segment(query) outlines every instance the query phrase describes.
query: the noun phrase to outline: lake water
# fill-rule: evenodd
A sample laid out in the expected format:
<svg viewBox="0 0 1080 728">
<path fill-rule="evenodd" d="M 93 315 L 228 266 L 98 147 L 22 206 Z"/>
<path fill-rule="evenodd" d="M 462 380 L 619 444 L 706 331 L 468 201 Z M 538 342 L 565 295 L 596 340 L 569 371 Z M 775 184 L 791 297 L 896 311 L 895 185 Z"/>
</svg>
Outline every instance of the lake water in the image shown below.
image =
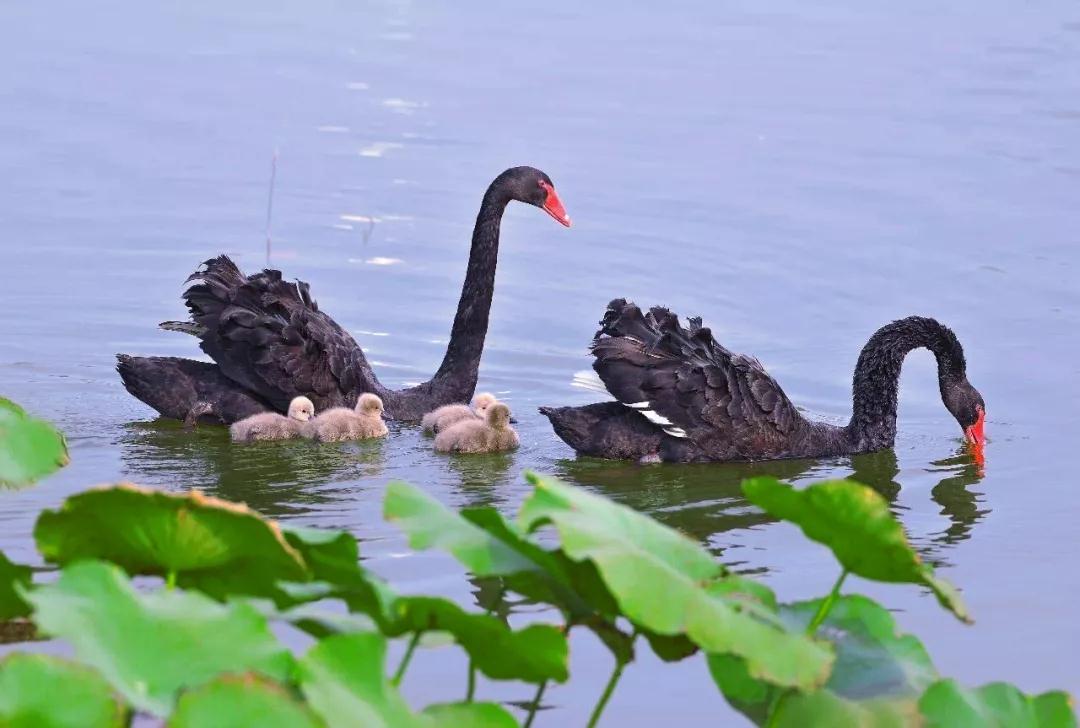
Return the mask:
<svg viewBox="0 0 1080 728">
<path fill-rule="evenodd" d="M 16 560 L 34 560 L 31 532 L 36 513 L 88 485 L 124 479 L 171 489 L 199 487 L 292 523 L 347 528 L 360 538 L 367 563 L 401 589 L 439 592 L 474 605 L 473 588 L 450 558 L 412 553 L 379 515 L 385 482 L 406 478 L 450 505 L 492 504 L 511 514 L 524 497 L 523 470 L 550 472 L 652 515 L 702 540 L 727 564 L 758 574 L 786 600 L 825 594 L 837 572 L 828 552 L 749 508 L 737 485 L 749 471 L 797 481 L 854 475 L 887 494 L 919 550 L 962 589 L 977 625 L 961 626 L 917 588 L 847 582 L 895 607 L 900 625 L 923 638 L 941 671 L 970 684 L 1005 678 L 1032 692 L 1061 686 L 1080 693 L 1076 656 L 1080 499 L 1074 488 L 1080 361 L 1077 213 L 1080 179 L 1080 7 L 1069 2 L 933 4 L 678 2 L 663 7 L 555 1 L 518 6 L 465 3 L 264 3 L 8 2 L 0 6 L 0 392 L 59 425 L 70 438 L 72 465 L 34 488 L 0 494 L 0 549 Z M 549 172 L 575 224 L 567 231 L 535 209 L 513 205 L 504 224 L 497 288 L 480 384 L 513 406 L 524 447 L 509 457 L 438 457 L 415 429 L 395 427 L 390 439 L 375 445 L 230 447 L 222 427 L 185 433 L 126 394 L 113 369 L 115 352 L 198 356 L 194 339 L 155 329 L 158 321 L 182 317 L 181 282 L 204 258 L 226 251 L 251 271 L 265 263 L 264 226 L 271 157 L 278 152 L 271 263 L 311 284 L 321 306 L 351 330 L 390 386 L 426 379 L 441 359 L 465 267 L 471 226 L 486 183 L 508 165 L 531 164 Z M 959 429 L 940 403 L 932 356 L 918 351 L 905 364 L 896 449 L 866 457 L 744 466 L 645 467 L 575 459 L 535 407 L 595 400 L 570 384 L 608 300 L 619 295 L 703 317 L 726 346 L 758 355 L 798 405 L 839 422 L 849 415 L 851 370 L 862 343 L 882 323 L 910 314 L 935 316 L 955 329 L 967 351 L 970 378 L 988 402 L 987 463 L 981 475 L 963 451 Z M 605 725 L 715 725 L 732 719 L 699 658 L 664 668 L 642 650 L 606 712 Z M 549 691 L 541 726 L 577 722 L 597 698 L 611 666 L 605 651 L 585 634 L 572 639 L 572 683 Z M 453 650 L 436 650 L 416 659 L 405 689 L 417 704 L 463 695 L 464 663 Z M 508 701 L 529 698 L 527 686 L 484 683 L 479 695 Z"/>
</svg>

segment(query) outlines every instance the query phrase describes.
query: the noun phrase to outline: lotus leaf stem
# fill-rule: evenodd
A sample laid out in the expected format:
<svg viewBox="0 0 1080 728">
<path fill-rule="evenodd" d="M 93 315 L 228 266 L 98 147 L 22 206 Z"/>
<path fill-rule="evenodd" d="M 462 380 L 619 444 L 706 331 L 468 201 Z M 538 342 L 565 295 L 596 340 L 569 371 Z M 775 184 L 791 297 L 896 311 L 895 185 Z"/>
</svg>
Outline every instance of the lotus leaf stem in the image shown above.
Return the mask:
<svg viewBox="0 0 1080 728">
<path fill-rule="evenodd" d="M 839 591 L 849 572 L 845 568 L 840 574 L 828 596 L 821 603 L 817 611 L 814 615 L 806 630 L 806 635 L 813 635 L 827 617 L 839 595 Z"/>
<path fill-rule="evenodd" d="M 465 701 L 467 703 L 473 702 L 476 685 L 476 669 L 474 661 L 470 658 L 468 669 L 468 676 L 467 691 Z"/>
<path fill-rule="evenodd" d="M 625 667 L 629 661 L 621 661 L 617 659 L 615 668 L 601 696 L 590 717 L 587 728 L 594 728 L 598 723 L 602 713 L 612 694 L 620 678 Z M 631 636 L 631 645 L 635 641 L 638 633 L 636 628 Z"/>
<path fill-rule="evenodd" d="M 548 683 L 546 679 L 539 683 L 536 693 L 530 706 L 528 714 L 522 728 L 531 728 L 533 721 L 538 710 L 544 693 Z"/>
<path fill-rule="evenodd" d="M 411 638 L 405 653 L 392 679 L 392 683 L 395 687 L 399 687 L 414 652 L 422 635 L 422 631 L 416 631 Z"/>
</svg>

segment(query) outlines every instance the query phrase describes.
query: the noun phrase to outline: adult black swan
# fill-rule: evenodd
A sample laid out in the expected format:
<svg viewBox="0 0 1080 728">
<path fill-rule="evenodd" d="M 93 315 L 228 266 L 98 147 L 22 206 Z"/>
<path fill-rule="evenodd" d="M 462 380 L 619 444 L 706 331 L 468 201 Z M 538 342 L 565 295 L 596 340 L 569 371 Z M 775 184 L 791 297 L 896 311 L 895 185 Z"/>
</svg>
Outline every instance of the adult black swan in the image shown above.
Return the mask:
<svg viewBox="0 0 1080 728">
<path fill-rule="evenodd" d="M 732 353 L 719 344 L 698 317 L 683 328 L 676 315 L 664 308 L 654 308 L 645 315 L 635 304 L 619 299 L 610 303 L 592 344 L 593 366 L 607 390 L 619 401 L 576 407 L 542 408 L 559 437 L 581 454 L 606 458 L 680 462 L 747 461 L 864 453 L 892 447 L 895 441 L 898 383 L 903 360 L 909 351 L 925 346 L 936 356 L 942 400 L 980 456 L 984 438 L 985 405 L 979 392 L 967 381 L 964 353 L 953 331 L 931 318 L 911 317 L 893 322 L 876 331 L 860 353 L 853 380 L 853 415 L 846 427 L 806 420 L 755 358 Z"/>
<path fill-rule="evenodd" d="M 183 293 L 191 318 L 190 322 L 167 322 L 161 326 L 194 334 L 216 365 L 177 358 L 118 356 L 118 370 L 127 390 L 166 417 L 191 420 L 206 415 L 228 423 L 267 408 L 284 412 L 293 396 L 309 396 L 319 411 L 336 406 L 352 407 L 361 393 L 372 392 L 383 398 L 388 415 L 401 420 L 418 420 L 425 413 L 445 404 L 469 401 L 475 389 L 492 299 L 502 216 L 509 201 L 518 200 L 541 208 L 566 227 L 571 223 L 548 175 L 531 167 L 516 167 L 499 174 L 486 190 L 474 228 L 467 271 L 446 354 L 432 380 L 404 390 L 392 391 L 381 385 L 359 346 L 348 332 L 318 308 L 305 282 L 288 283 L 277 270 L 266 270 L 246 278 L 226 255 L 209 260 L 187 280 L 196 282 Z"/>
</svg>

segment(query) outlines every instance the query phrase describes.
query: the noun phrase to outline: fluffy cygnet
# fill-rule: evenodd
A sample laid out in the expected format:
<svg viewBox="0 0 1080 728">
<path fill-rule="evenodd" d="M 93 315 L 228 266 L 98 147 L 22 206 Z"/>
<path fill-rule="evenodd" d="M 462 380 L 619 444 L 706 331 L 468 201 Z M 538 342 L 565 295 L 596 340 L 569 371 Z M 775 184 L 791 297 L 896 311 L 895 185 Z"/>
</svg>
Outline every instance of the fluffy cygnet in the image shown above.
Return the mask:
<svg viewBox="0 0 1080 728">
<path fill-rule="evenodd" d="M 425 435 L 438 434 L 456 422 L 469 419 L 483 419 L 488 407 L 495 403 L 495 395 L 488 392 L 482 392 L 476 395 L 471 407 L 466 404 L 447 404 L 424 415 L 420 422 Z"/>
<path fill-rule="evenodd" d="M 382 400 L 374 394 L 366 393 L 360 396 L 354 409 L 340 407 L 327 410 L 311 421 L 305 429 L 304 435 L 320 442 L 332 442 L 383 437 L 388 434 L 388 430 L 382 418 L 384 409 Z"/>
<path fill-rule="evenodd" d="M 435 441 L 435 450 L 443 452 L 478 453 L 500 452 L 515 449 L 519 444 L 518 436 L 510 424 L 510 411 L 506 404 L 496 402 L 487 408 L 483 419 L 462 420 L 437 434 Z"/>
<path fill-rule="evenodd" d="M 451 404 L 440 407 L 424 416 L 421 422 L 424 434 L 436 434 L 446 429 L 459 421 L 471 419 L 482 419 L 488 407 L 495 403 L 496 399 L 491 393 L 481 393 L 474 398 L 472 406 L 461 404 Z"/>
<path fill-rule="evenodd" d="M 309 398 L 301 396 L 293 399 L 290 403 L 287 417 L 276 413 L 260 413 L 238 421 L 230 426 L 230 438 L 236 442 L 245 441 L 278 440 L 293 438 L 301 435 L 303 429 L 314 414 L 314 405 Z"/>
</svg>

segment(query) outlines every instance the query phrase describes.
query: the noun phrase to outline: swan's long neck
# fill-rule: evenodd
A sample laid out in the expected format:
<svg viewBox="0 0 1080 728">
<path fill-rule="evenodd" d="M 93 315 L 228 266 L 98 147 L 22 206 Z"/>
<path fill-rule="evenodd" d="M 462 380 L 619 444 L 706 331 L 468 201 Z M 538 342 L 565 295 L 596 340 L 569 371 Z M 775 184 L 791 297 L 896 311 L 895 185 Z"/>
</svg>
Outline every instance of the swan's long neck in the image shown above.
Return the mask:
<svg viewBox="0 0 1080 728">
<path fill-rule="evenodd" d="M 475 225 L 466 274 L 446 354 L 432 382 L 452 382 L 455 389 L 461 389 L 466 400 L 471 396 L 476 384 L 479 365 L 487 332 L 496 272 L 501 220 L 510 198 L 505 192 L 499 178 L 486 191 Z"/>
<path fill-rule="evenodd" d="M 953 332 L 933 319 L 910 317 L 885 325 L 871 337 L 860 354 L 853 378 L 853 412 L 851 420 L 845 429 L 848 438 L 856 452 L 866 452 L 892 447 L 895 439 L 899 379 L 903 362 L 909 352 L 917 348 L 926 348 L 932 351 L 937 361 L 939 381 L 943 394 L 947 383 L 966 378 L 966 365 L 962 349 Z"/>
</svg>

